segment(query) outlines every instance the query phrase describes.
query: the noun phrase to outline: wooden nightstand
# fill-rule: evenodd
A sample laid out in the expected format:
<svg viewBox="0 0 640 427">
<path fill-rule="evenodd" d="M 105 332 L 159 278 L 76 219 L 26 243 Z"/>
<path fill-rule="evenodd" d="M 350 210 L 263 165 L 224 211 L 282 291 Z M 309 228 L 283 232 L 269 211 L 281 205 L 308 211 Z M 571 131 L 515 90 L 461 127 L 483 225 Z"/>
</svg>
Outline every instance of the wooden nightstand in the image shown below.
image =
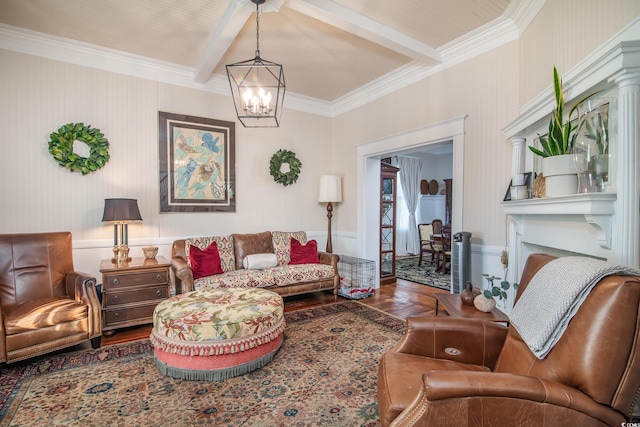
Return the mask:
<svg viewBox="0 0 640 427">
<path fill-rule="evenodd" d="M 132 258 L 130 262 L 114 264 L 110 259 L 101 261 L 100 270 L 102 274 L 102 327 L 103 335 L 110 336 L 114 334 L 115 329 L 151 323 L 154 309 L 157 304 L 169 296 L 170 288 L 169 279 L 170 261 L 163 257 L 159 256 L 154 259 L 138 258 Z"/>
</svg>

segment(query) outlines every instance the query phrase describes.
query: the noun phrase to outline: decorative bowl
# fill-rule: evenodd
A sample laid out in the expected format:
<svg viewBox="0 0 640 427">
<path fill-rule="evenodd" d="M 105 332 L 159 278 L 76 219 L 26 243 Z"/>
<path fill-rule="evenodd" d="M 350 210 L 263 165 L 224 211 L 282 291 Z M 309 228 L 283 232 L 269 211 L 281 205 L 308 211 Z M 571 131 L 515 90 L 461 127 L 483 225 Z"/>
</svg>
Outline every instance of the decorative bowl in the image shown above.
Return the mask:
<svg viewBox="0 0 640 427">
<path fill-rule="evenodd" d="M 154 259 L 156 256 L 158 252 L 158 247 L 154 246 L 145 246 L 147 247 L 142 247 L 142 250 L 146 259 Z"/>
</svg>

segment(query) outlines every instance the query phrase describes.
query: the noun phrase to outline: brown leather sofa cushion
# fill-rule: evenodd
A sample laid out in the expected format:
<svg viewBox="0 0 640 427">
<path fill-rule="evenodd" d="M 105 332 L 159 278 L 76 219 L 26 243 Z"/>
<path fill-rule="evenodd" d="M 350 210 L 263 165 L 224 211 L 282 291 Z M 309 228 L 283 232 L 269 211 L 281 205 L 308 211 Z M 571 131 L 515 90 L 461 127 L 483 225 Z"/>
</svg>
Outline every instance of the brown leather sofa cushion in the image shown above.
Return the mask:
<svg viewBox="0 0 640 427">
<path fill-rule="evenodd" d="M 35 330 L 78 320 L 86 319 L 87 315 L 87 306 L 74 300 L 68 299 L 61 299 L 47 298 L 28 301 L 21 304 L 3 307 L 4 321 L 6 335 L 12 335 Z"/>
<path fill-rule="evenodd" d="M 242 263 L 245 256 L 254 254 L 273 253 L 272 235 L 270 231 L 266 231 L 261 233 L 241 234 L 232 234 L 234 241 L 236 270 L 243 269 Z"/>
</svg>

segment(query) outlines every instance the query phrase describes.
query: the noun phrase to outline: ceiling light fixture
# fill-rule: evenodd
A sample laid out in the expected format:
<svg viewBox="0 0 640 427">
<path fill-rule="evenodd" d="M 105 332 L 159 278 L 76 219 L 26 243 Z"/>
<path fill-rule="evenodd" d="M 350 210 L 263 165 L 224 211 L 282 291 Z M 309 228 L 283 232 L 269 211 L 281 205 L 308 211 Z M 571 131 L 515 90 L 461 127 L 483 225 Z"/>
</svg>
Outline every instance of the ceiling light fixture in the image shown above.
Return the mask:
<svg viewBox="0 0 640 427">
<path fill-rule="evenodd" d="M 233 99 L 238 118 L 244 127 L 279 127 L 285 90 L 285 83 L 282 65 L 265 60 L 260 57 L 259 42 L 259 5 L 263 4 L 266 0 L 249 0 L 256 5 L 256 45 L 255 58 L 226 66 Z"/>
</svg>

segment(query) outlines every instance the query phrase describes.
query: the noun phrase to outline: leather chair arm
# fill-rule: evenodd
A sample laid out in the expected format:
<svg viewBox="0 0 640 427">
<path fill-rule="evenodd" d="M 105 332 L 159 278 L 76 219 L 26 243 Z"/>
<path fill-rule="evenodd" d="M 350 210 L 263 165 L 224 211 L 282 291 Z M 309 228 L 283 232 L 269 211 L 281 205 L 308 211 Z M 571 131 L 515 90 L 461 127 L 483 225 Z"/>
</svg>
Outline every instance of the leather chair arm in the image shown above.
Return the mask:
<svg viewBox="0 0 640 427">
<path fill-rule="evenodd" d="M 460 408 L 467 408 L 472 400 L 474 407 L 487 409 L 481 412 L 481 425 L 520 425 L 524 424 L 545 426 L 550 419 L 552 424 L 561 420 L 578 424 L 586 419 L 590 418 L 606 425 L 621 425 L 625 420 L 621 414 L 595 402 L 588 396 L 578 390 L 559 383 L 534 377 L 505 373 L 470 371 L 430 371 L 422 374 L 423 387 L 410 405 L 390 424 L 394 427 L 416 425 L 438 425 L 437 421 L 446 416 L 447 425 L 468 425 L 468 412 Z M 538 419 L 535 414 L 540 414 Z"/>
<path fill-rule="evenodd" d="M 174 256 L 171 261 L 171 268 L 173 272 L 176 279 L 176 293 L 184 293 L 189 292 L 194 290 L 194 280 L 192 271 L 189 265 L 185 259 L 179 256 Z"/>
<path fill-rule="evenodd" d="M 493 370 L 509 329 L 504 325 L 494 322 L 463 318 L 430 316 L 431 317 L 415 317 L 407 319 L 407 331 L 401 340 L 391 351 L 459 362 L 485 366 Z"/>
<path fill-rule="evenodd" d="M 335 270 L 337 275 L 337 264 L 339 260 L 339 255 L 330 253 L 319 251 L 318 250 L 319 260 L 321 264 L 331 265 Z"/>
<path fill-rule="evenodd" d="M 85 273 L 77 272 L 72 272 L 66 276 L 65 284 L 68 296 L 82 303 L 88 307 L 89 332 L 90 338 L 101 336 L 101 307 L 95 286 L 96 286 L 96 278 Z"/>
<path fill-rule="evenodd" d="M 337 264 L 339 260 L 339 255 L 335 254 L 319 251 L 318 250 L 319 260 L 321 264 L 331 265 L 333 267 L 335 275 L 334 279 L 333 290 L 334 297 L 338 298 L 337 297 L 340 284 L 340 277 Z"/>
<path fill-rule="evenodd" d="M 74 271 L 68 274 L 65 278 L 65 285 L 67 294 L 69 297 L 81 302 L 83 301 L 81 293 L 83 292 L 82 284 L 87 281 L 92 281 L 94 286 L 94 292 L 95 290 L 96 278 L 88 274 Z"/>
</svg>

